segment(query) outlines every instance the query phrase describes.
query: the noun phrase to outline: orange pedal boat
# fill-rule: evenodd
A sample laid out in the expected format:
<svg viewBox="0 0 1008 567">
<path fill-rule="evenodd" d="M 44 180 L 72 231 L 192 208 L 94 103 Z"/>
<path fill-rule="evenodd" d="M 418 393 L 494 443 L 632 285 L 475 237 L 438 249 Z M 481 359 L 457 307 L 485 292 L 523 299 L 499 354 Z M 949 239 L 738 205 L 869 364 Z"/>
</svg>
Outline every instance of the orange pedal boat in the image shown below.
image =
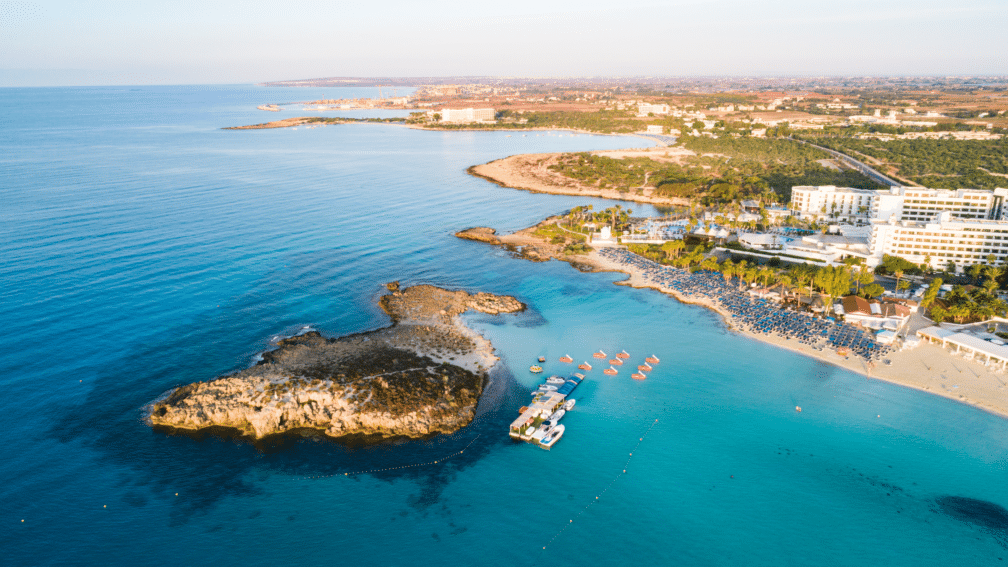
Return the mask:
<svg viewBox="0 0 1008 567">
<path fill-rule="evenodd" d="M 648 377 L 644 374 L 640 373 L 634 373 L 633 375 L 632 373 L 632 378 L 636 380 L 643 380 L 647 378 Z"/>
<path fill-rule="evenodd" d="M 630 357 L 629 353 L 627 353 L 624 349 L 622 352 L 617 354 L 616 357 L 618 358 L 625 359 Z"/>
<path fill-rule="evenodd" d="M 653 370 L 653 369 L 649 364 L 638 365 L 638 370 L 641 372 L 649 372 Z"/>
<path fill-rule="evenodd" d="M 583 370 L 588 371 L 592 370 L 592 366 L 587 362 L 583 362 L 583 363 L 578 365 L 578 368 Z"/>
<path fill-rule="evenodd" d="M 609 362 L 612 365 L 622 365 L 624 364 L 623 360 L 618 358 L 613 358 L 615 359 L 610 359 Z"/>
<path fill-rule="evenodd" d="M 618 374 L 617 370 L 611 366 L 610 367 L 603 370 L 603 373 L 607 375 L 613 376 Z"/>
</svg>

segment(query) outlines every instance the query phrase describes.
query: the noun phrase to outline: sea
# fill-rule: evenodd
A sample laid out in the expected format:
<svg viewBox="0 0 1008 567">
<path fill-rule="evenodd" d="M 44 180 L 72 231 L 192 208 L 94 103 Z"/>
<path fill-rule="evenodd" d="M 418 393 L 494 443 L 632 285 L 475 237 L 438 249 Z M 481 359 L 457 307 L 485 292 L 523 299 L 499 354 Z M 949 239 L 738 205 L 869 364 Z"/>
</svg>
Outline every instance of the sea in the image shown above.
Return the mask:
<svg viewBox="0 0 1008 567">
<path fill-rule="evenodd" d="M 622 273 L 582 273 L 564 262 L 525 262 L 500 249 L 454 238 L 454 231 L 476 225 L 511 232 L 578 205 L 611 206 L 615 202 L 506 189 L 466 173 L 467 167 L 518 153 L 581 151 L 651 146 L 645 138 L 548 132 L 420 131 L 393 124 L 359 123 L 313 128 L 231 131 L 220 128 L 313 113 L 291 104 L 279 113 L 257 111 L 257 104 L 378 95 L 368 88 L 287 89 L 237 85 L 0 89 L 0 421 L 0 563 L 7 565 L 583 565 L 1000 565 L 1008 553 L 1008 420 L 951 400 L 874 380 L 732 333 L 714 313 L 653 291 L 620 286 Z M 516 296 L 530 307 L 517 316 L 464 315 L 465 322 L 491 340 L 500 359 L 472 424 L 451 435 L 366 446 L 295 436 L 257 445 L 222 435 L 169 436 L 144 423 L 144 407 L 171 388 L 247 368 L 277 338 L 312 329 L 333 337 L 389 325 L 376 303 L 392 280 Z M 573 393 L 578 405 L 563 419 L 567 433 L 550 451 L 508 439 L 508 425 L 540 379 L 527 368 L 543 355 L 546 374 L 571 374 L 560 355 L 587 361 L 595 350 L 630 353 L 629 365 L 612 378 L 595 369 Z M 631 380 L 628 370 L 652 354 L 662 359 L 645 381 Z M 662 214 L 651 206 L 622 202 L 636 214 Z"/>
</svg>

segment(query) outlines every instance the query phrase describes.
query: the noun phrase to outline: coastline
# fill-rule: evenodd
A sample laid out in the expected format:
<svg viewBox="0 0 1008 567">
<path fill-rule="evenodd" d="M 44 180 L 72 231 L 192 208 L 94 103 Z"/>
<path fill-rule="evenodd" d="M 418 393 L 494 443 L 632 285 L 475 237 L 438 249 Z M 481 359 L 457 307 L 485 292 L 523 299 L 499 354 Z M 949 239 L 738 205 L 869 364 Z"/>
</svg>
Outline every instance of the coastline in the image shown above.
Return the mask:
<svg viewBox="0 0 1008 567">
<path fill-rule="evenodd" d="M 463 323 L 459 316 L 469 310 L 495 315 L 522 311 L 527 307 L 514 297 L 446 290 L 423 284 L 400 290 L 397 281 L 387 285 L 390 293 L 380 298 L 380 306 L 391 317 L 392 325 L 377 330 L 329 339 L 314 331 L 278 341 L 276 349 L 265 352 L 253 367 L 207 381 L 188 384 L 171 390 L 146 407 L 148 423 L 157 430 L 201 436 L 214 431 L 259 442 L 288 435 L 314 434 L 336 439 L 422 438 L 456 431 L 471 422 L 488 379 L 488 372 L 498 360 L 491 342 Z"/>
<path fill-rule="evenodd" d="M 518 154 L 468 168 L 466 173 L 479 177 L 503 187 L 538 193 L 594 197 L 663 206 L 680 206 L 689 204 L 688 199 L 660 197 L 654 196 L 651 188 L 641 189 L 642 193 L 623 192 L 613 189 L 603 189 L 582 184 L 556 174 L 548 169 L 548 165 L 558 157 L 561 153 L 545 153 L 541 154 Z"/>
<path fill-rule="evenodd" d="M 738 324 L 732 315 L 711 301 L 685 297 L 676 290 L 647 281 L 639 270 L 605 258 L 594 249 L 583 263 L 594 266 L 600 271 L 619 272 L 628 275 L 627 279 L 614 283 L 640 289 L 653 289 L 671 296 L 682 303 L 705 307 L 719 314 L 729 329 L 737 334 L 803 355 L 816 360 L 842 368 L 870 379 L 876 379 L 964 403 L 1002 417 L 1008 417 L 1008 378 L 989 372 L 984 365 L 952 355 L 952 353 L 932 344 L 924 343 L 913 349 L 897 351 L 888 355 L 892 365 L 879 365 L 869 368 L 864 360 L 837 354 L 831 350 L 820 351 L 803 344 L 776 336 L 752 332 Z"/>
<path fill-rule="evenodd" d="M 561 253 L 562 248 L 545 242 L 531 233 L 540 225 L 556 221 L 557 217 L 550 217 L 539 224 L 507 235 L 498 236 L 498 244 L 517 251 L 514 256 L 539 261 L 554 259 L 567 262 L 580 271 L 618 272 L 628 277 L 613 284 L 640 289 L 652 289 L 670 296 L 682 303 L 707 308 L 717 313 L 730 331 L 750 339 L 783 349 L 850 371 L 869 380 L 874 379 L 936 395 L 972 406 L 998 416 L 1008 418 L 1008 377 L 991 372 L 981 363 L 957 357 L 938 346 L 923 342 L 916 348 L 896 351 L 887 355 L 891 365 L 880 364 L 871 366 L 863 359 L 852 356 L 841 356 L 831 349 L 819 350 L 808 345 L 774 335 L 753 332 L 738 322 L 732 314 L 710 299 L 685 296 L 673 288 L 655 283 L 646 278 L 640 269 L 606 258 L 596 248 L 586 255 L 569 255 Z"/>
</svg>

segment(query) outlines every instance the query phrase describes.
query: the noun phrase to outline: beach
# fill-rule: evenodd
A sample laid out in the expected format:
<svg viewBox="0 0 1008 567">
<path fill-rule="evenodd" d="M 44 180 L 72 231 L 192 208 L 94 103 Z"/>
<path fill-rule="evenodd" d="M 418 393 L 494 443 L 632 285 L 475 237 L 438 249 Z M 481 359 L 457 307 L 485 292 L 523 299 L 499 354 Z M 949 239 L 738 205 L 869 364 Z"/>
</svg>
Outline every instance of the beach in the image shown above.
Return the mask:
<svg viewBox="0 0 1008 567">
<path fill-rule="evenodd" d="M 637 288 L 651 288 L 672 296 L 681 302 L 703 306 L 720 314 L 730 329 L 747 337 L 798 353 L 845 369 L 863 376 L 867 379 L 877 379 L 952 399 L 1004 417 L 1008 417 L 1008 376 L 993 371 L 978 361 L 967 360 L 942 347 L 924 342 L 915 348 L 887 353 L 885 357 L 891 364 L 872 364 L 860 357 L 839 355 L 834 349 L 818 349 L 793 339 L 789 339 L 773 334 L 754 332 L 718 303 L 708 298 L 693 296 L 687 297 L 675 289 L 661 284 L 646 276 L 644 271 L 632 265 L 616 261 L 594 250 L 581 263 L 590 265 L 601 271 L 623 272 L 629 276 L 616 284 Z"/>
<path fill-rule="evenodd" d="M 836 348 L 826 348 L 822 345 L 812 345 L 774 333 L 758 332 L 730 312 L 717 299 L 698 294 L 687 295 L 650 277 L 637 265 L 616 260 L 599 249 L 594 249 L 587 255 L 566 254 L 562 245 L 548 243 L 533 232 L 540 226 L 557 222 L 560 217 L 549 217 L 538 225 L 505 235 L 497 235 L 492 229 L 477 227 L 456 233 L 457 237 L 503 246 L 513 251 L 515 257 L 535 261 L 559 260 L 568 262 L 581 271 L 607 271 L 624 273 L 628 277 L 616 284 L 636 288 L 650 288 L 672 296 L 681 302 L 705 307 L 719 313 L 729 329 L 746 337 L 792 351 L 861 375 L 868 379 L 877 379 L 952 399 L 1008 418 L 1008 376 L 995 372 L 978 361 L 968 360 L 938 346 L 923 342 L 915 348 L 888 352 L 877 360 L 870 361 L 854 354 L 839 355 Z M 670 270 L 686 271 L 665 267 Z"/>
</svg>

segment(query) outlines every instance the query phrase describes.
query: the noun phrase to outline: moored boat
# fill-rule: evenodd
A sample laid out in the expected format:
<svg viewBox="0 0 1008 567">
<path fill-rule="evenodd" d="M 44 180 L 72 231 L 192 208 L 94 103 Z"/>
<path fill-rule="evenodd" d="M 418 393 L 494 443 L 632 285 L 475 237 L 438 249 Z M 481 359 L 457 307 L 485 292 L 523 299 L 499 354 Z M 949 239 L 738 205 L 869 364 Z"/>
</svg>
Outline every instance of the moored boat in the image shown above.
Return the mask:
<svg viewBox="0 0 1008 567">
<path fill-rule="evenodd" d="M 565 379 L 555 375 L 546 379 L 546 384 L 558 385 L 563 385 L 566 381 Z"/>
<path fill-rule="evenodd" d="M 573 359 L 568 355 L 565 355 L 559 358 L 560 363 L 561 362 L 568 363 L 573 363 Z"/>
<path fill-rule="evenodd" d="M 538 391 L 543 392 L 553 392 L 557 390 L 558 389 L 556 385 L 548 384 L 543 384 L 538 387 Z"/>
<path fill-rule="evenodd" d="M 565 425 L 558 425 L 553 428 L 540 440 L 539 444 L 544 448 L 549 449 L 562 437 L 565 429 Z"/>
<path fill-rule="evenodd" d="M 624 364 L 623 360 L 618 358 L 613 358 L 615 359 L 610 359 L 609 362 L 612 365 L 622 365 Z"/>
<path fill-rule="evenodd" d="M 559 409 L 549 416 L 548 420 L 554 423 L 558 423 L 561 418 L 566 414 L 566 410 L 562 409 Z"/>
<path fill-rule="evenodd" d="M 531 373 L 541 373 L 543 370 L 541 366 L 536 365 L 532 365 L 529 369 Z"/>
<path fill-rule="evenodd" d="M 616 357 L 624 359 L 628 358 L 631 356 L 624 349 L 623 351 L 617 354 Z"/>
<path fill-rule="evenodd" d="M 660 361 L 656 356 L 652 355 L 650 356 L 645 359 L 647 363 L 652 364 L 658 364 Z"/>
<path fill-rule="evenodd" d="M 603 351 L 599 350 L 599 351 L 593 354 L 593 357 L 597 359 L 605 359 L 608 357 L 607 356 Z"/>
<path fill-rule="evenodd" d="M 542 356 L 541 355 L 538 359 L 539 364 L 540 363 L 544 363 L 546 362 L 546 358 Z"/>
<path fill-rule="evenodd" d="M 593 367 L 586 361 L 581 364 L 579 364 L 578 368 L 586 371 L 590 371 Z"/>
<path fill-rule="evenodd" d="M 638 366 L 638 370 L 641 372 L 649 372 L 653 370 L 653 368 L 649 365 L 645 363 L 646 364 L 640 365 Z"/>
<path fill-rule="evenodd" d="M 614 367 L 610 366 L 610 367 L 603 370 L 603 373 L 607 375 L 613 376 L 618 374 L 618 372 Z"/>
<path fill-rule="evenodd" d="M 565 411 L 570 411 L 575 407 L 576 401 L 575 399 L 569 399 L 564 403 L 563 407 Z"/>
<path fill-rule="evenodd" d="M 631 377 L 636 380 L 643 380 L 647 378 L 648 377 L 644 374 L 640 373 L 632 373 Z"/>
</svg>

